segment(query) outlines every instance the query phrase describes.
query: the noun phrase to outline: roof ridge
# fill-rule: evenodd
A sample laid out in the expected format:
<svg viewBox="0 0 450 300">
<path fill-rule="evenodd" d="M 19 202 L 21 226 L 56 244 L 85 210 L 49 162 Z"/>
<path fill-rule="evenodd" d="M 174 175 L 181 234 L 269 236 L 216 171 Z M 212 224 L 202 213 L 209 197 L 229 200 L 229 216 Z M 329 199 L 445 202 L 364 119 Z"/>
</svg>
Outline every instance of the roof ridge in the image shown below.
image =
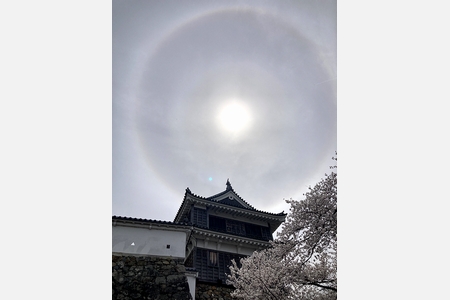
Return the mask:
<svg viewBox="0 0 450 300">
<path fill-rule="evenodd" d="M 175 216 L 174 220 L 176 220 L 181 211 L 182 208 L 186 200 L 187 195 L 193 196 L 201 200 L 209 201 L 214 203 L 236 208 L 243 209 L 254 212 L 261 213 L 273 216 L 286 216 L 287 214 L 283 212 L 279 213 L 274 213 L 256 209 L 238 194 L 231 185 L 228 178 L 227 181 L 227 189 L 221 192 L 214 195 L 208 197 L 204 197 L 193 193 L 188 187 L 186 188 L 184 198 Z M 230 191 L 231 191 L 244 203 L 249 207 L 239 207 L 235 205 L 232 205 L 213 200 L 213 199 L 221 196 L 225 194 Z"/>
<path fill-rule="evenodd" d="M 231 184 L 228 178 L 226 183 L 227 187 L 226 190 L 212 196 L 205 198 L 208 200 L 212 200 L 210 199 L 215 198 L 221 196 L 225 194 L 229 191 L 231 191 L 243 201 L 251 210 L 258 210 L 242 198 L 234 189 L 231 185 Z"/>
<path fill-rule="evenodd" d="M 161 220 L 151 219 L 138 218 L 134 217 L 119 216 L 113 215 L 111 220 L 115 220 L 134 221 L 150 223 L 154 223 L 172 225 L 188 225 L 190 226 L 191 224 L 184 222 L 178 222 Z"/>
</svg>

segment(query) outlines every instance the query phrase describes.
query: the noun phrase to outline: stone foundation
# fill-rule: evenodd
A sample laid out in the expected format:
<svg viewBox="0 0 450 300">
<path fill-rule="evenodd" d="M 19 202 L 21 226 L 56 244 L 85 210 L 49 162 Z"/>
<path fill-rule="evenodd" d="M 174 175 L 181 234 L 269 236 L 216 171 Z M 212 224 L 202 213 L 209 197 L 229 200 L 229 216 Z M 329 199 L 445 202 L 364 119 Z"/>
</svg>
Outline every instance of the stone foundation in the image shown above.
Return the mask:
<svg viewBox="0 0 450 300">
<path fill-rule="evenodd" d="M 158 300 L 185 299 L 192 299 L 185 273 L 185 268 L 182 260 L 170 258 L 153 257 L 112 255 L 112 300 L 139 299 Z M 213 299 L 211 298 L 201 298 L 204 299 Z"/>
<path fill-rule="evenodd" d="M 230 296 L 230 294 L 234 289 L 234 288 L 230 286 L 201 283 L 197 282 L 196 287 L 196 299 L 200 299 L 223 300 L 230 300 L 234 299 Z"/>
</svg>

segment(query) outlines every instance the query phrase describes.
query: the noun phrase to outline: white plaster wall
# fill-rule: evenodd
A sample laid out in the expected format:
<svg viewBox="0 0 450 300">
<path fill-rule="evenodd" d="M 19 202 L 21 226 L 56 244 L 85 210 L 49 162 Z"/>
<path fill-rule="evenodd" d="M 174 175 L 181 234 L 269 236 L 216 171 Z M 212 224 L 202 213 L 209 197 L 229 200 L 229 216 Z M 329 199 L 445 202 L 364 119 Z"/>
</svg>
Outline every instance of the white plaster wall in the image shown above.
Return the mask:
<svg viewBox="0 0 450 300">
<path fill-rule="evenodd" d="M 185 257 L 186 232 L 160 229 L 150 229 L 119 226 L 112 226 L 112 252 L 131 254 L 147 255 L 168 256 L 183 258 Z M 168 250 L 167 245 L 171 245 Z"/>
<path fill-rule="evenodd" d="M 254 251 L 259 250 L 255 248 L 250 248 L 242 247 L 238 250 L 238 254 L 251 255 L 252 255 Z"/>
<path fill-rule="evenodd" d="M 186 275 L 190 291 L 190 293 L 192 297 L 192 299 L 195 299 L 196 280 L 196 279 L 198 272 L 195 276 L 188 273 Z"/>
</svg>

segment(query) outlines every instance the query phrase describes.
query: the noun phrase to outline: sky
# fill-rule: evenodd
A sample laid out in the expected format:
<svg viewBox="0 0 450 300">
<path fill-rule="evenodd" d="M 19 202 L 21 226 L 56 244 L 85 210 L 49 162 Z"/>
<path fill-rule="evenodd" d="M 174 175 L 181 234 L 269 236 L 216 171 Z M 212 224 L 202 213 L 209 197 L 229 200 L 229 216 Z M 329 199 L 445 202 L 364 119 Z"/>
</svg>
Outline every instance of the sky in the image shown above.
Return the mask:
<svg viewBox="0 0 450 300">
<path fill-rule="evenodd" d="M 5 295 L 46 293 L 47 298 L 58 299 L 67 289 L 83 298 L 85 289 L 73 289 L 73 282 L 83 276 L 91 294 L 109 297 L 111 282 L 111 214 L 134 217 L 173 220 L 187 186 L 202 197 L 223 191 L 227 177 L 241 197 L 257 208 L 275 212 L 283 210 L 283 198 L 298 197 L 328 171 L 337 139 L 322 143 L 325 131 L 336 137 L 333 123 L 323 107 L 333 110 L 334 96 L 306 98 L 315 91 L 310 88 L 323 76 L 320 91 L 336 89 L 336 9 L 322 1 L 299 1 L 209 2 L 177 1 L 144 2 L 115 0 L 111 2 L 75 1 L 69 2 L 3 1 L 0 16 L 2 35 L 0 114 L 2 145 L 0 159 L 2 226 L 3 256 L 8 258 L 1 267 L 9 275 L 2 291 Z M 422 274 L 439 274 L 450 267 L 450 259 L 445 255 L 430 255 L 430 249 L 447 249 L 448 213 L 446 206 L 449 167 L 448 116 L 450 54 L 448 9 L 442 1 L 414 2 L 376 1 L 337 1 L 337 62 L 338 68 L 337 109 L 339 168 L 339 255 L 340 297 L 347 299 L 381 299 L 388 292 L 395 298 L 442 298 L 447 294 L 445 276 L 416 276 Z M 228 44 L 200 34 L 200 30 L 212 29 L 225 39 L 223 23 L 228 15 L 235 26 L 247 22 Z M 229 115 L 229 106 L 214 108 L 217 93 L 240 98 L 240 113 Z M 46 276 L 34 277 L 25 291 L 22 286 L 23 268 L 42 270 L 42 261 L 55 263 L 46 264 Z M 315 116 L 306 127 L 301 125 L 306 119 L 300 102 Z M 241 115 L 239 127 L 221 121 Z M 373 289 L 373 283 L 383 277 L 386 289 Z M 418 257 L 427 257 L 427 264 L 410 264 Z M 237 130 L 234 144 L 225 135 Z M 207 50 L 220 55 L 220 60 L 201 52 Z M 45 289 L 49 276 L 54 284 L 51 290 Z M 61 262 L 71 256 L 71 269 Z M 315 62 L 319 67 L 313 70 L 303 68 Z M 293 53 L 301 53 L 305 60 L 295 59 Z M 319 50 L 307 52 L 303 44 Z M 91 268 L 88 274 L 85 269 L 86 262 Z M 306 139 L 305 131 L 315 138 Z M 255 164 L 257 157 L 265 164 Z"/>
<path fill-rule="evenodd" d="M 290 210 L 284 199 L 302 199 L 308 187 L 319 181 L 334 163 L 332 159 L 337 149 L 337 104 L 336 1 L 112 1 L 112 215 L 172 221 L 182 201 L 187 186 L 195 194 L 206 197 L 225 191 L 227 178 L 236 192 L 256 209 L 276 213 Z"/>
</svg>

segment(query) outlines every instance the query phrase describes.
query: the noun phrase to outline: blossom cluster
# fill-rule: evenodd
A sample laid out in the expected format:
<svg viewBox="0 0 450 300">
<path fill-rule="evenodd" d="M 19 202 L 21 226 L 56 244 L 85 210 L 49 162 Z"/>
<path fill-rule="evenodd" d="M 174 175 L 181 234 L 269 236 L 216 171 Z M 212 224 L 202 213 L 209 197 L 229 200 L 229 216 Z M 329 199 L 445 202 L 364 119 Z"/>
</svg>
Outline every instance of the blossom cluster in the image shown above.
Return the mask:
<svg viewBox="0 0 450 300">
<path fill-rule="evenodd" d="M 290 205 L 290 211 L 280 233 L 268 249 L 255 252 L 250 256 L 240 260 L 240 268 L 236 262 L 232 261 L 228 283 L 233 285 L 235 289 L 231 296 L 240 299 L 314 299 L 325 300 L 337 298 L 337 173 L 332 172 L 319 182 L 305 194 L 305 198 L 301 201 L 293 200 L 286 200 Z"/>
</svg>

